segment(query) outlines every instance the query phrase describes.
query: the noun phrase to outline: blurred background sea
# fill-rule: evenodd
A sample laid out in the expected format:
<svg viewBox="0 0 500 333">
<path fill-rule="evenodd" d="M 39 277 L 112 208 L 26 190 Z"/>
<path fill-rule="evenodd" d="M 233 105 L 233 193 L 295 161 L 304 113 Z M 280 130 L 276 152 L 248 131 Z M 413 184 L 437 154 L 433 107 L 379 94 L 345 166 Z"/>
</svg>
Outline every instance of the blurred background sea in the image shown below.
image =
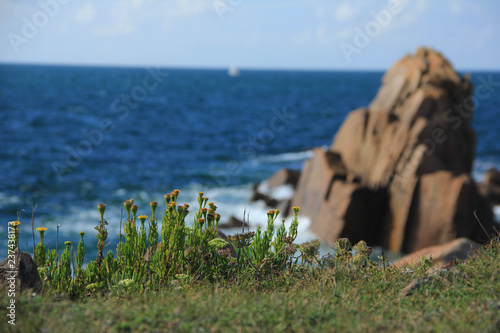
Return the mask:
<svg viewBox="0 0 500 333">
<path fill-rule="evenodd" d="M 149 201 L 157 200 L 162 211 L 165 207 L 163 195 L 177 188 L 181 191 L 178 203 L 190 203 L 192 212 L 197 209 L 196 198 L 200 190 L 216 204 L 223 223 L 233 216 L 242 219 L 244 211 L 248 212 L 251 230 L 266 222 L 266 207 L 261 203 L 249 203 L 253 184 L 265 179 L 280 168 L 300 169 L 304 160 L 312 156 L 311 148 L 330 145 L 335 134 L 349 111 L 369 104 L 379 88 L 383 72 L 348 72 L 231 70 L 143 68 L 78 67 L 23 65 L 0 65 L 0 218 L 4 226 L 0 229 L 0 259 L 7 255 L 7 222 L 17 219 L 17 213 L 21 214 L 21 249 L 32 248 L 31 225 L 31 207 L 36 205 L 35 227 L 46 226 L 45 240 L 55 247 L 56 228 L 59 224 L 59 243 L 69 240 L 77 244 L 79 231 L 86 231 L 87 260 L 95 259 L 95 230 L 99 217 L 97 204 L 107 203 L 105 218 L 108 222 L 110 249 L 115 250 L 118 237 L 123 200 L 134 198 L 139 207 L 139 214 L 151 215 Z M 500 167 L 500 87 L 494 86 L 490 96 L 477 102 L 472 124 L 477 134 L 477 145 L 473 176 L 479 182 L 487 168 Z M 493 82 L 500 82 L 500 73 L 471 72 L 472 82 L 477 86 L 482 78 L 491 77 Z M 308 230 L 308 222 L 305 218 L 300 220 L 298 242 L 315 238 Z M 292 193 L 284 187 L 277 196 L 287 197 Z M 192 223 L 193 213 L 187 216 L 187 223 Z M 496 211 L 498 221 L 500 212 L 497 206 Z"/>
</svg>

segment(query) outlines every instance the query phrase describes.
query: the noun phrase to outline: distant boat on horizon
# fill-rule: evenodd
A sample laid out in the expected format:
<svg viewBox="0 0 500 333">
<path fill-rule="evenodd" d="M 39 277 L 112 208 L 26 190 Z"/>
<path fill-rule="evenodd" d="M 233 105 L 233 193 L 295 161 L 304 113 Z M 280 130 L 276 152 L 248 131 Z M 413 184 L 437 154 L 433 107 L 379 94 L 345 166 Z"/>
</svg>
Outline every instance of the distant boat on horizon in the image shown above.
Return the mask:
<svg viewBox="0 0 500 333">
<path fill-rule="evenodd" d="M 228 76 L 232 77 L 236 77 L 240 75 L 240 72 L 236 65 L 230 65 L 228 69 Z"/>
</svg>

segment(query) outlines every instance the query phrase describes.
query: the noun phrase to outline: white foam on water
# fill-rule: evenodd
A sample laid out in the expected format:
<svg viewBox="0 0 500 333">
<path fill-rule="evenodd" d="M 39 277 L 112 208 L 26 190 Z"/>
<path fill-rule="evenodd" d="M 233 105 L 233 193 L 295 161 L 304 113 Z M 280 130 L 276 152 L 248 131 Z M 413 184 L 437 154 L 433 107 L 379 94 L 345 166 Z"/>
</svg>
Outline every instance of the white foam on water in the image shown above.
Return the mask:
<svg viewBox="0 0 500 333">
<path fill-rule="evenodd" d="M 256 162 L 264 162 L 273 163 L 290 162 L 304 160 L 312 157 L 313 155 L 313 150 L 307 150 L 305 151 L 289 153 L 286 153 L 270 155 L 264 155 L 260 156 L 255 159 Z"/>
<path fill-rule="evenodd" d="M 472 176 L 475 181 L 479 182 L 483 181 L 485 173 L 488 169 L 498 169 L 499 165 L 493 161 L 483 160 L 476 159 L 473 164 Z"/>
<path fill-rule="evenodd" d="M 497 223 L 500 223 L 500 205 L 496 205 L 498 206 L 494 206 L 493 210 L 494 210 L 495 219 Z"/>
<path fill-rule="evenodd" d="M 269 209 L 262 201 L 254 202 L 249 202 L 252 191 L 252 184 L 241 185 L 241 186 L 214 188 L 204 191 L 204 196 L 208 197 L 210 202 L 214 202 L 217 207 L 217 212 L 222 215 L 220 223 L 225 223 L 233 216 L 240 220 L 244 220 L 249 223 L 249 231 L 255 231 L 259 226 L 263 229 L 267 227 L 267 213 Z M 182 189 L 178 199 L 179 203 L 189 203 L 191 212 L 186 219 L 186 224 L 191 224 L 194 219 L 194 213 L 198 208 L 198 203 L 197 201 L 199 185 L 193 184 L 186 188 Z M 306 217 L 299 217 L 298 237 L 294 243 L 300 243 L 318 238 L 309 229 L 310 223 L 310 219 Z M 242 228 L 232 228 L 221 230 L 226 234 L 242 233 Z M 285 224 L 287 231 L 290 226 L 293 216 L 291 216 L 285 219 Z M 275 222 L 275 228 L 278 228 L 283 220 L 280 214 Z M 279 189 L 279 191 L 285 192 L 289 189 Z"/>
<path fill-rule="evenodd" d="M 21 198 L 19 196 L 15 195 L 8 195 L 2 192 L 0 192 L 0 207 L 10 205 L 18 204 L 21 202 Z"/>
<path fill-rule="evenodd" d="M 267 183 L 268 182 L 264 181 L 259 184 L 259 185 L 257 189 L 259 193 L 265 194 L 270 196 L 272 198 L 279 200 L 290 199 L 292 198 L 294 193 L 294 189 L 292 185 L 284 185 L 277 187 L 273 188 L 269 188 Z"/>
<path fill-rule="evenodd" d="M 50 249 L 55 249 L 57 226 L 59 224 L 59 254 L 64 249 L 63 242 L 70 240 L 75 247 L 80 239 L 78 232 L 85 231 L 84 239 L 87 247 L 87 260 L 94 260 L 96 253 L 95 227 L 99 224 L 100 216 L 96 205 L 89 207 L 72 206 L 68 208 L 63 216 L 39 215 L 35 217 L 35 228 L 41 226 L 49 228 L 45 233 L 45 242 L 47 246 L 50 242 Z M 241 220 L 245 218 L 249 225 L 245 230 L 256 231 L 258 227 L 264 230 L 267 226 L 267 213 L 269 209 L 262 201 L 256 202 L 248 202 L 252 192 L 252 183 L 239 186 L 209 189 L 203 193 L 211 202 L 215 202 L 218 212 L 221 216 L 221 223 L 226 222 L 233 216 Z M 115 253 L 119 231 L 123 232 L 123 224 L 126 219 L 126 213 L 122 204 L 107 204 L 104 217 L 107 222 L 108 238 L 106 243 L 110 242 L 105 251 L 111 250 Z M 144 214 L 151 217 L 150 200 L 158 200 L 157 219 L 161 221 L 161 214 L 165 208 L 163 194 L 141 192 L 138 197 L 134 198 L 134 203 L 139 206 L 138 215 Z M 181 188 L 178 200 L 179 206 L 187 202 L 190 206 L 190 212 L 186 219 L 186 224 L 191 226 L 194 221 L 194 214 L 199 206 L 197 201 L 199 185 L 193 184 L 185 188 Z M 294 243 L 298 244 L 319 238 L 309 230 L 310 222 L 309 217 L 299 217 L 298 236 Z M 31 224 L 26 218 L 22 228 L 22 241 L 21 248 L 25 249 L 27 241 L 29 249 L 32 249 Z M 221 229 L 227 235 L 243 232 L 242 228 Z M 285 219 L 285 226 L 288 232 L 294 216 L 290 216 Z M 332 250 L 324 243 L 320 251 L 321 256 Z M 281 224 L 283 220 L 281 212 L 275 223 L 275 231 Z M 35 244 L 39 241 L 38 231 L 35 231 Z M 125 191 L 120 191 L 120 196 L 127 195 Z M 120 218 L 122 224 L 120 230 Z"/>
<path fill-rule="evenodd" d="M 118 188 L 120 189 L 115 190 L 114 195 L 120 197 L 124 197 L 127 193 L 126 189 L 122 188 Z"/>
</svg>

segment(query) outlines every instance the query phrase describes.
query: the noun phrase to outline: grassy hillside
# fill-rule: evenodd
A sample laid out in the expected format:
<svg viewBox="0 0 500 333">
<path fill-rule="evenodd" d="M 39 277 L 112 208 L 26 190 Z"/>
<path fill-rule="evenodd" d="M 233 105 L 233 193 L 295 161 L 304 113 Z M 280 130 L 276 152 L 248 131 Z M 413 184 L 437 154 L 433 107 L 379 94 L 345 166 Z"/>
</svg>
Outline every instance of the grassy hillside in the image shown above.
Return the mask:
<svg viewBox="0 0 500 333">
<path fill-rule="evenodd" d="M 137 332 L 141 331 L 174 332 L 262 332 L 361 331 L 370 332 L 500 332 L 500 244 L 497 238 L 466 261 L 460 262 L 438 271 L 429 267 L 428 261 L 423 260 L 420 265 L 401 270 L 382 265 L 368 265 L 364 267 L 340 266 L 326 260 L 321 268 L 279 272 L 261 279 L 237 278 L 217 282 L 191 281 L 183 279 L 173 281 L 160 291 L 136 296 L 101 294 L 72 301 L 63 296 L 48 295 L 31 298 L 28 294 L 17 299 L 17 315 L 15 327 L 2 323 L 1 327 L 18 332 L 89 332 Z M 415 288 L 403 296 L 402 292 L 413 280 Z M 6 297 L 1 304 L 8 304 Z"/>
</svg>

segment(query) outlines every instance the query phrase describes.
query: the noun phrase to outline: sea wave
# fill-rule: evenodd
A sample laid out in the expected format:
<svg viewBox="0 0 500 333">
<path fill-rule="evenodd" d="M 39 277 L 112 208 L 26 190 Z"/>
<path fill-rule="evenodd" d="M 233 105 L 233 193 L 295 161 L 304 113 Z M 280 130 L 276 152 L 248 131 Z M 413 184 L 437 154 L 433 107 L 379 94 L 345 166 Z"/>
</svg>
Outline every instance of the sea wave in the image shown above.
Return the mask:
<svg viewBox="0 0 500 333">
<path fill-rule="evenodd" d="M 288 185 L 288 184 L 272 188 L 269 188 L 267 181 L 262 181 L 259 185 L 257 189 L 259 193 L 262 193 L 267 195 L 277 200 L 281 200 L 290 199 L 292 198 L 294 193 L 294 189 L 292 185 Z"/>
<path fill-rule="evenodd" d="M 305 150 L 307 151 L 296 152 L 292 152 L 279 154 L 269 155 L 263 155 L 256 158 L 254 162 L 261 163 L 273 163 L 294 162 L 304 160 L 313 157 L 313 150 Z"/>
<path fill-rule="evenodd" d="M 21 198 L 17 195 L 11 195 L 1 192 L 0 193 L 0 207 L 2 207 L 10 205 L 15 205 L 20 203 L 21 202 Z"/>
<path fill-rule="evenodd" d="M 500 166 L 498 163 L 493 160 L 489 159 L 484 159 L 478 158 L 474 161 L 472 173 L 472 177 L 476 182 L 480 182 L 484 179 L 484 175 L 487 170 L 492 169 L 498 169 Z"/>
<path fill-rule="evenodd" d="M 495 205 L 493 211 L 494 209 L 494 211 L 496 222 L 500 224 L 500 205 Z"/>
</svg>

